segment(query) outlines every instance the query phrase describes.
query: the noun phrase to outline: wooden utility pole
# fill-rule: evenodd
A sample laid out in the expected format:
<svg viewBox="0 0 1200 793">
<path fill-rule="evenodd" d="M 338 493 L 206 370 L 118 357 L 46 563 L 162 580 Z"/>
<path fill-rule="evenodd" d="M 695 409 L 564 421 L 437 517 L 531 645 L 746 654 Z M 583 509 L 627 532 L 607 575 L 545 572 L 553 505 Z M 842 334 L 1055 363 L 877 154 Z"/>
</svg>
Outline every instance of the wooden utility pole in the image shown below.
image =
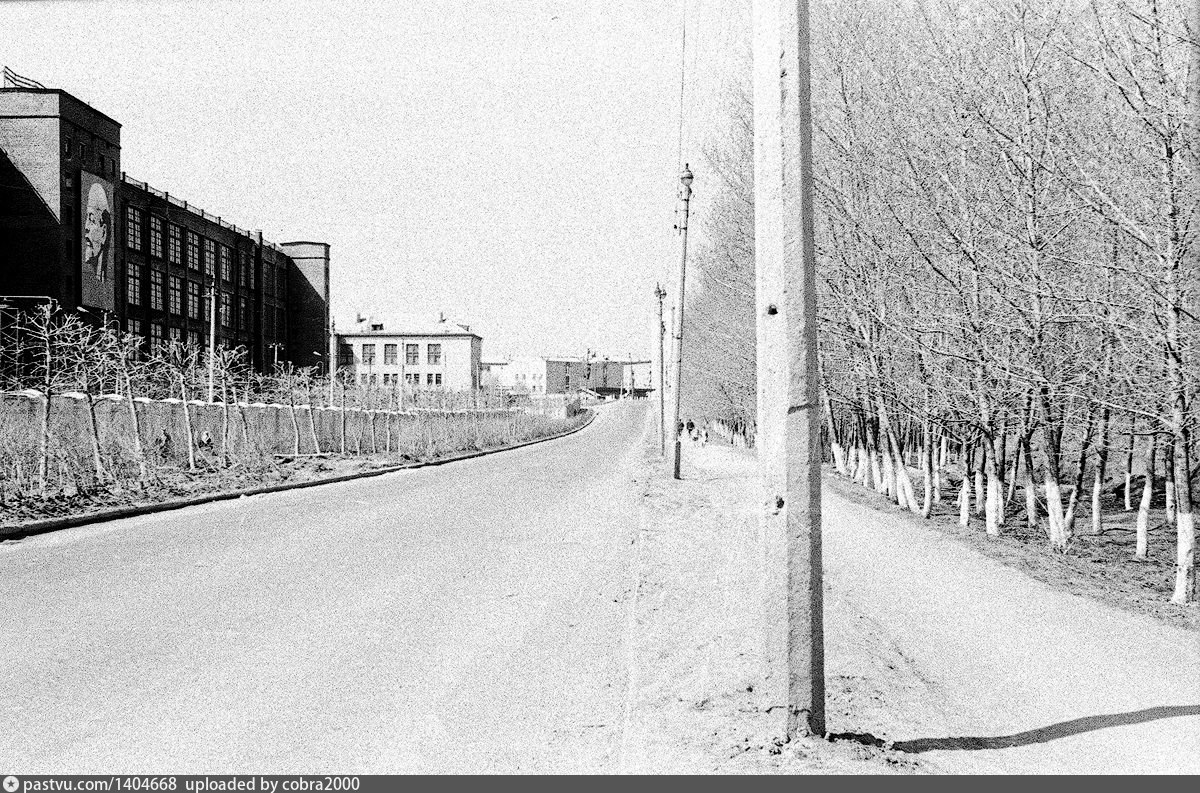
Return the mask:
<svg viewBox="0 0 1200 793">
<path fill-rule="evenodd" d="M 680 235 L 680 257 L 677 275 L 676 305 L 673 313 L 674 359 L 674 370 L 672 374 L 672 405 L 670 426 L 674 441 L 670 445 L 671 453 L 671 466 L 674 479 L 681 480 L 681 444 L 678 428 L 680 419 L 685 289 L 686 281 L 687 242 L 689 206 L 693 176 L 686 163 L 680 175 L 680 201 L 679 220 L 676 227 Z"/>
<path fill-rule="evenodd" d="M 657 299 L 658 307 L 658 316 L 656 332 L 658 355 L 658 385 L 657 389 L 658 403 L 658 417 L 660 444 L 660 456 L 666 456 L 665 396 L 665 384 L 664 380 L 665 368 L 665 352 L 664 345 L 666 328 L 663 319 L 663 301 L 667 293 L 657 282 L 654 294 Z"/>
<path fill-rule="evenodd" d="M 820 427 L 815 262 L 813 223 L 808 0 L 753 0 L 754 47 L 755 209 L 757 371 L 757 444 L 761 477 L 764 599 L 765 706 L 776 718 L 772 729 L 788 740 L 800 735 L 825 735 L 825 720 L 819 434 Z"/>
</svg>

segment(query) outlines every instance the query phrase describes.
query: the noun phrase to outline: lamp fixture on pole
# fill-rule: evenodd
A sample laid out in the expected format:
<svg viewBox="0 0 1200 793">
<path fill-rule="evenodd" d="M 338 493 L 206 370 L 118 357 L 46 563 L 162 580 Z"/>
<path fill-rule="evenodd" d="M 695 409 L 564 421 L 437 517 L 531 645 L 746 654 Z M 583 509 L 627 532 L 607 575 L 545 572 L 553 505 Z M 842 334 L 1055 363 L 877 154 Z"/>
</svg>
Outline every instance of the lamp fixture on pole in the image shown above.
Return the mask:
<svg viewBox="0 0 1200 793">
<path fill-rule="evenodd" d="M 658 357 L 658 384 L 657 388 L 658 408 L 658 417 L 660 448 L 660 456 L 666 456 L 665 396 L 665 384 L 664 380 L 665 368 L 665 351 L 664 346 L 666 327 L 663 321 L 663 301 L 667 293 L 658 282 L 656 284 L 654 294 L 657 300 L 658 308 L 657 326 L 656 330 Z"/>
</svg>

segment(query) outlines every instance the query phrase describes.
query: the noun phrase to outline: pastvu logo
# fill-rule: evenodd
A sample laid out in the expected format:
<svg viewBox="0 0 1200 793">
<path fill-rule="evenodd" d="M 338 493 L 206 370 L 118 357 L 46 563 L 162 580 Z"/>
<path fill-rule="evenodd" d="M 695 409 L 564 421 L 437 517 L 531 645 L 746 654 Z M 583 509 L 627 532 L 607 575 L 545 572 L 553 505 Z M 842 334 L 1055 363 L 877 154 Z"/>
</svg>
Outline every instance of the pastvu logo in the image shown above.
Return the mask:
<svg viewBox="0 0 1200 793">
<path fill-rule="evenodd" d="M 3 790 L 7 793 L 15 793 L 18 789 L 20 785 L 18 777 L 7 775 L 3 781 Z"/>
</svg>

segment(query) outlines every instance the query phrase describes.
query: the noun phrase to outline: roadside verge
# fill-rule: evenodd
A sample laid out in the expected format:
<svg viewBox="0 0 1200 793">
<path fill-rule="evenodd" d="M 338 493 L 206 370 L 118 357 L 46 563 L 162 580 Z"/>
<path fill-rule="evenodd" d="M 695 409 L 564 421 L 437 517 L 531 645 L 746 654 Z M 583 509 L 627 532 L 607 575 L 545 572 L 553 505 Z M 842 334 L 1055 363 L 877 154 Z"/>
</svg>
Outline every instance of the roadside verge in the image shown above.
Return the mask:
<svg viewBox="0 0 1200 793">
<path fill-rule="evenodd" d="M 0 541 L 18 539 L 74 527 L 175 510 L 226 500 L 331 484 L 382 475 L 395 472 L 443 465 L 556 440 L 581 431 L 592 424 L 597 414 L 595 410 L 588 410 L 586 419 L 577 426 L 563 432 L 506 446 L 453 454 L 431 460 L 396 464 L 353 473 L 256 487 L 211 492 L 198 495 L 146 504 L 139 504 L 74 515 L 30 521 L 17 525 L 0 527 Z"/>
</svg>

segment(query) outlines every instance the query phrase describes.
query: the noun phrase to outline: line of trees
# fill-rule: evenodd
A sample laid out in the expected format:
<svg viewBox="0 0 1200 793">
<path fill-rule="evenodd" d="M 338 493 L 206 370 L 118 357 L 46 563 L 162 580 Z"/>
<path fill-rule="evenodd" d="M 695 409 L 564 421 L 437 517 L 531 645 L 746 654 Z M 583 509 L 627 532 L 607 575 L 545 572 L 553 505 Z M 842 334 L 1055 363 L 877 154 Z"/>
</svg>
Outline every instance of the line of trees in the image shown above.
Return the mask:
<svg viewBox="0 0 1200 793">
<path fill-rule="evenodd" d="M 163 466 L 192 471 L 272 467 L 277 456 L 390 454 L 423 457 L 461 449 L 495 446 L 553 431 L 554 421 L 506 408 L 504 396 L 485 392 L 429 391 L 356 383 L 351 373 L 339 370 L 331 380 L 312 369 L 281 365 L 268 375 L 253 372 L 245 348 L 218 348 L 210 363 L 207 350 L 174 341 L 150 347 L 142 337 L 90 324 L 74 314 L 57 312 L 48 304 L 6 322 L 0 359 L 0 389 L 9 393 L 0 409 L 0 505 L 12 495 L 47 497 L 68 490 L 78 493 L 153 486 Z"/>
<path fill-rule="evenodd" d="M 1152 503 L 1163 503 L 1177 542 L 1173 602 L 1195 599 L 1196 404 L 1199 263 L 1197 240 L 1197 29 L 1184 0 L 994 0 L 970 4 L 925 0 L 896 5 L 875 0 L 846 0 L 814 8 L 814 70 L 822 331 L 821 361 L 831 462 L 839 470 L 924 516 L 956 487 L 962 523 L 981 517 L 985 532 L 998 535 L 1019 513 L 1057 549 L 1066 549 L 1090 510 L 1090 532 L 1103 531 L 1103 504 L 1114 495 L 1138 511 L 1136 555 L 1146 556 Z M 730 113 L 705 186 L 711 193 L 696 257 L 703 289 L 690 307 L 692 353 L 684 366 L 695 410 L 725 418 L 753 418 L 753 346 L 752 161 L 747 85 L 733 86 Z"/>
</svg>

